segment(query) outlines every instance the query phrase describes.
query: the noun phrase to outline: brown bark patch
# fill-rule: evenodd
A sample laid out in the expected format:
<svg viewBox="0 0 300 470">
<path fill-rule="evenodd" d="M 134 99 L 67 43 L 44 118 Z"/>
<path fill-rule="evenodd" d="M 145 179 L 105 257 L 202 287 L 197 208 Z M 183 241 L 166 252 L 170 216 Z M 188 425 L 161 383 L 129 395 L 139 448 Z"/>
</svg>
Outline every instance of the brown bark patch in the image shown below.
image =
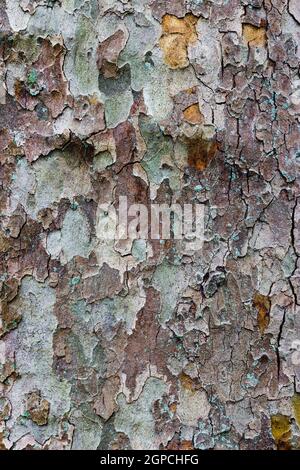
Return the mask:
<svg viewBox="0 0 300 470">
<path fill-rule="evenodd" d="M 32 421 L 40 426 L 48 424 L 48 418 L 50 409 L 50 405 L 47 400 L 42 398 L 40 391 L 33 391 L 27 395 L 27 411 Z"/>
<path fill-rule="evenodd" d="M 271 303 L 270 299 L 266 296 L 256 293 L 253 300 L 253 304 L 255 308 L 256 308 L 258 312 L 257 316 L 257 320 L 259 328 L 261 334 L 265 334 L 264 333 L 270 322 L 270 315 Z"/>
<path fill-rule="evenodd" d="M 188 163 L 190 167 L 193 167 L 199 171 L 202 171 L 207 168 L 207 167 L 216 154 L 218 149 L 218 145 L 216 141 L 212 140 L 205 140 L 201 138 L 196 138 L 198 139 L 193 139 L 188 142 Z"/>
<path fill-rule="evenodd" d="M 117 63 L 120 52 L 122 51 L 126 43 L 125 33 L 121 30 L 117 30 L 114 34 L 99 44 L 97 52 L 97 65 L 104 78 L 116 78 L 118 70 Z"/>
</svg>

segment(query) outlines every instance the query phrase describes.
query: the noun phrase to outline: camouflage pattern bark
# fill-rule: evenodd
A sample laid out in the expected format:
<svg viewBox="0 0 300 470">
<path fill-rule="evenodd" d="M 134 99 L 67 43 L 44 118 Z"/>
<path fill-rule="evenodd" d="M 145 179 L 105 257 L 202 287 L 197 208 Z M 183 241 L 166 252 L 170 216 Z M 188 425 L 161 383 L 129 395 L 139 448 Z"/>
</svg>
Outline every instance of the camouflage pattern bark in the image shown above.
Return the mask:
<svg viewBox="0 0 300 470">
<path fill-rule="evenodd" d="M 294 449 L 300 446 L 300 366 L 299 253 L 300 79 L 299 75 L 300 3 L 296 0 L 0 0 L 0 88 L 1 208 L 0 449 Z M 98 204 L 115 203 L 120 195 L 127 195 L 130 203 L 202 203 L 205 207 L 205 241 L 202 250 L 190 250 L 182 241 L 139 240 L 108 243 L 98 238 L 96 229 Z"/>
</svg>

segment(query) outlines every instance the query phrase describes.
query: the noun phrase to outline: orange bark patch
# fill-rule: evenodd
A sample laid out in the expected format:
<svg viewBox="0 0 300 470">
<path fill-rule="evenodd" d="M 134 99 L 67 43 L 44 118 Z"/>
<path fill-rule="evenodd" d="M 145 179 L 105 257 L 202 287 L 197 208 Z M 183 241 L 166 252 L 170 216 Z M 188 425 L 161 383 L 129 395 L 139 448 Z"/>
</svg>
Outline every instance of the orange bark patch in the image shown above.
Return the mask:
<svg viewBox="0 0 300 470">
<path fill-rule="evenodd" d="M 256 308 L 258 312 L 257 319 L 258 324 L 261 334 L 265 334 L 264 333 L 270 322 L 270 315 L 271 303 L 269 298 L 265 296 L 258 293 L 256 293 L 253 300 L 253 304 L 255 308 Z"/>
<path fill-rule="evenodd" d="M 163 18 L 162 25 L 163 32 L 159 42 L 159 44 L 164 53 L 164 59 L 166 64 L 172 69 L 183 68 L 187 67 L 189 63 L 187 55 L 187 48 L 189 44 L 195 42 L 197 38 L 196 29 L 196 25 L 198 18 L 191 14 L 186 15 L 185 17 L 180 19 L 173 15 L 166 14 Z"/>
<path fill-rule="evenodd" d="M 203 123 L 204 119 L 203 115 L 202 114 L 199 109 L 199 105 L 197 104 L 193 104 L 184 110 L 183 114 L 184 116 L 184 120 L 192 124 L 199 124 Z"/>
<path fill-rule="evenodd" d="M 249 24 L 243 24 L 243 37 L 246 42 L 251 45 L 265 47 L 267 39 L 266 32 L 265 28 L 261 27 L 257 27 Z"/>
<path fill-rule="evenodd" d="M 194 139 L 188 142 L 188 165 L 195 168 L 199 171 L 203 171 L 209 164 L 216 154 L 218 147 L 218 143 L 214 140 L 206 140 L 200 138 Z"/>
</svg>

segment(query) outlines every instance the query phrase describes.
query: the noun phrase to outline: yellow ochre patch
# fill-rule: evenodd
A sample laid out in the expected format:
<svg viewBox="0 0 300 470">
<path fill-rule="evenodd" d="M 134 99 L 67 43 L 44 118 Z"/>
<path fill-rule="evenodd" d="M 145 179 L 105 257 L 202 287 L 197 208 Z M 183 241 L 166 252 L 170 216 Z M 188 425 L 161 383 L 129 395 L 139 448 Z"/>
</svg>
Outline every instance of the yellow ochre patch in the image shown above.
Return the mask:
<svg viewBox="0 0 300 470">
<path fill-rule="evenodd" d="M 265 47 L 266 45 L 267 40 L 266 31 L 264 27 L 257 27 L 250 24 L 243 24 L 243 37 L 246 42 L 251 46 L 256 46 Z"/>
<path fill-rule="evenodd" d="M 281 414 L 271 416 L 271 426 L 272 434 L 278 449 L 281 450 L 287 450 L 291 448 L 290 439 L 291 441 L 291 425 L 290 418 Z"/>
<path fill-rule="evenodd" d="M 162 23 L 162 28 L 163 32 L 159 42 L 160 47 L 164 53 L 164 61 L 171 69 L 183 68 L 187 67 L 189 64 L 187 53 L 187 46 L 197 40 L 196 26 L 198 18 L 191 14 L 187 14 L 184 18 L 178 18 L 173 15 L 166 14 L 163 18 Z"/>
</svg>

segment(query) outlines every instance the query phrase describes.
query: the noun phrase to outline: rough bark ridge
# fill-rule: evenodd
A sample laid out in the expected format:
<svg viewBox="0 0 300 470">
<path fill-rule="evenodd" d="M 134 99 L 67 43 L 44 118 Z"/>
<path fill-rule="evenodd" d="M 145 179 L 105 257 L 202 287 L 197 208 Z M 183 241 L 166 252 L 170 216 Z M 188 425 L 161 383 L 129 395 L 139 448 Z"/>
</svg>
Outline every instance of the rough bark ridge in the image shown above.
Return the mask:
<svg viewBox="0 0 300 470">
<path fill-rule="evenodd" d="M 220 449 L 297 448 L 300 444 L 300 395 L 299 228 L 300 80 L 299 75 L 300 1 L 291 0 L 0 0 L 0 91 L 1 204 L 0 437 L 0 449 L 140 449 Z M 96 236 L 97 208 L 101 202 L 115 203 L 120 195 L 127 195 L 130 203 L 198 202 L 205 205 L 205 241 L 202 251 L 192 250 L 182 241 L 139 240 L 105 243 Z"/>
</svg>

